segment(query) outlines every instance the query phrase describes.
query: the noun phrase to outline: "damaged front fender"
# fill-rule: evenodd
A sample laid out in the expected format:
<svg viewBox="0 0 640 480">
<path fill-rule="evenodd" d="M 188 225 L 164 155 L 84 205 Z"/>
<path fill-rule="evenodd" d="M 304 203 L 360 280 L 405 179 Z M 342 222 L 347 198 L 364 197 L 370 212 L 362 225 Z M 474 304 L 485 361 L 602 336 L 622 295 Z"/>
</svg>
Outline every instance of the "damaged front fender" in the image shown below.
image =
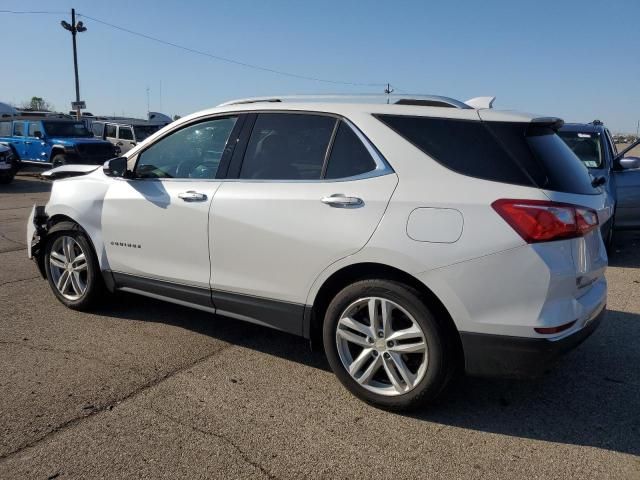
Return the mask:
<svg viewBox="0 0 640 480">
<path fill-rule="evenodd" d="M 48 217 L 45 211 L 45 207 L 34 205 L 31 212 L 27 225 L 27 256 L 35 261 L 43 278 L 46 276 L 44 268 L 44 260 L 43 256 L 44 250 L 44 242 L 46 238 L 48 230 Z"/>
</svg>

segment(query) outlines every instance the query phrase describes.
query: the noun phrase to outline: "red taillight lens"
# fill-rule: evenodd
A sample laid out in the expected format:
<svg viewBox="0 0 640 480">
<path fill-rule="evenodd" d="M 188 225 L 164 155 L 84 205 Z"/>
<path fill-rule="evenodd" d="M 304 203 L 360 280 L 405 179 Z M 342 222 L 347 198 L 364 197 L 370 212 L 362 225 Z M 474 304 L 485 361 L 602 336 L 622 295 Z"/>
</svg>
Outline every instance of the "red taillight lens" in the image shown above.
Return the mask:
<svg viewBox="0 0 640 480">
<path fill-rule="evenodd" d="M 501 217 L 528 243 L 544 242 L 582 236 L 598 226 L 598 220 L 597 213 L 591 209 L 574 205 L 549 201 L 538 200 L 501 199 L 493 202 L 492 206 Z"/>
</svg>

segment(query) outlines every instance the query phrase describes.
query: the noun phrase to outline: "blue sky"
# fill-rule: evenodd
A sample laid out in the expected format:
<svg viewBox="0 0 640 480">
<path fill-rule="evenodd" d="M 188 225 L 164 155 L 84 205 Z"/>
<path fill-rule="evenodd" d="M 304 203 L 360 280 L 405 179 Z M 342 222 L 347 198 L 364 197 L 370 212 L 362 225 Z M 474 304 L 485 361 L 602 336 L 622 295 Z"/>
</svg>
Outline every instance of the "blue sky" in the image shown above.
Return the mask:
<svg viewBox="0 0 640 480">
<path fill-rule="evenodd" d="M 106 2 L 54 0 L 2 0 L 0 9 L 67 11 L 73 6 L 81 13 L 130 29 L 203 51 L 248 63 L 307 76 L 361 83 L 390 83 L 404 92 L 446 95 L 464 100 L 478 95 L 497 95 L 496 107 L 560 116 L 569 121 L 603 120 L 615 131 L 634 132 L 640 115 L 640 0 L 579 1 L 385 1 L 298 1 L 110 0 Z M 287 77 L 217 61 L 125 33 L 84 18 L 88 31 L 78 36 L 81 94 L 90 112 L 104 114 L 146 115 L 146 87 L 150 88 L 151 109 L 182 115 L 237 97 L 280 94 L 380 92 L 382 87 L 336 85 Z M 43 97 L 64 111 L 74 97 L 71 37 L 58 23 L 69 15 L 0 15 L 3 35 L 2 65 L 9 70 L 0 76 L 0 101 L 20 103 L 34 95 Z"/>
</svg>

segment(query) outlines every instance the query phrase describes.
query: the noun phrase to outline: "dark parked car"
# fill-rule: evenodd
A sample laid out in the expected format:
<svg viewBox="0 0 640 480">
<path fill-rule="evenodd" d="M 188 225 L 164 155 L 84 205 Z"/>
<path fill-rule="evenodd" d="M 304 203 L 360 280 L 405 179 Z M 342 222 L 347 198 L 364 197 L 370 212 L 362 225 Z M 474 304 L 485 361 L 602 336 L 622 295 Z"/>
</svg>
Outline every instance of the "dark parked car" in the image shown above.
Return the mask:
<svg viewBox="0 0 640 480">
<path fill-rule="evenodd" d="M 564 125 L 560 130 L 558 134 L 580 159 L 588 169 L 594 179 L 594 183 L 600 183 L 608 195 L 613 214 L 610 221 L 602 225 L 602 233 L 607 247 L 611 245 L 614 230 L 629 229 L 640 229 L 640 158 L 624 155 L 638 143 L 638 141 L 619 153 L 608 129 L 599 120 L 588 124 L 569 123 Z"/>
<path fill-rule="evenodd" d="M 12 149 L 6 144 L 0 143 L 0 184 L 6 184 L 11 183 L 18 169 L 18 162 L 13 153 Z"/>
</svg>

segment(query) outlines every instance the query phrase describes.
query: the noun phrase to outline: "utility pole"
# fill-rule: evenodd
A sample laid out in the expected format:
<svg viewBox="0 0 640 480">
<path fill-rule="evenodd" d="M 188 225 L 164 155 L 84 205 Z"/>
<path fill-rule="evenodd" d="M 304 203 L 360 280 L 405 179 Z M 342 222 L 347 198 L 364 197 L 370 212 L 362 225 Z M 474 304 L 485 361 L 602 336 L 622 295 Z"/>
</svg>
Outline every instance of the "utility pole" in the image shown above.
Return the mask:
<svg viewBox="0 0 640 480">
<path fill-rule="evenodd" d="M 76 34 L 79 32 L 84 32 L 87 30 L 82 21 L 76 23 L 75 13 L 75 9 L 72 8 L 71 13 L 71 24 L 70 24 L 63 20 L 61 24 L 63 28 L 71 32 L 72 36 L 75 80 L 76 103 L 76 109 L 77 119 L 80 120 L 81 118 L 80 94 L 79 87 L 78 64 L 77 59 Z"/>
<path fill-rule="evenodd" d="M 387 104 L 391 103 L 390 102 L 390 94 L 394 92 L 394 88 L 393 90 L 388 82 L 387 85 L 384 91 L 384 92 L 387 96 Z"/>
<path fill-rule="evenodd" d="M 150 110 L 150 103 L 149 94 L 150 90 L 148 86 L 147 86 L 146 90 L 147 106 L 147 114 L 149 114 Z"/>
</svg>

